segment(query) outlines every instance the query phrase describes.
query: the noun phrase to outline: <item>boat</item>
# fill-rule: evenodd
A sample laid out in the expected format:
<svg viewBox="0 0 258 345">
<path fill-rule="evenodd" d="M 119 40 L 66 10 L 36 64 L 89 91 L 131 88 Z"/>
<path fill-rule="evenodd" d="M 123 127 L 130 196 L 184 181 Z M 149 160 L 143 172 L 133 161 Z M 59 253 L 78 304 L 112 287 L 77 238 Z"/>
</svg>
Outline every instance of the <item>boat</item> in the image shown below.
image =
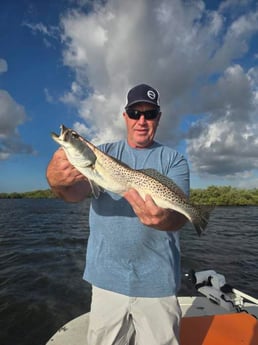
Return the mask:
<svg viewBox="0 0 258 345">
<path fill-rule="evenodd" d="M 199 294 L 198 296 L 182 296 L 178 297 L 182 312 L 182 317 L 180 329 L 180 345 L 258 345 L 258 299 L 234 288 L 227 284 L 224 276 L 213 270 L 208 270 L 196 272 L 192 270 L 185 275 L 195 287 Z M 69 322 L 59 329 L 51 338 L 46 345 L 87 345 L 87 333 L 89 313 L 85 313 Z"/>
</svg>

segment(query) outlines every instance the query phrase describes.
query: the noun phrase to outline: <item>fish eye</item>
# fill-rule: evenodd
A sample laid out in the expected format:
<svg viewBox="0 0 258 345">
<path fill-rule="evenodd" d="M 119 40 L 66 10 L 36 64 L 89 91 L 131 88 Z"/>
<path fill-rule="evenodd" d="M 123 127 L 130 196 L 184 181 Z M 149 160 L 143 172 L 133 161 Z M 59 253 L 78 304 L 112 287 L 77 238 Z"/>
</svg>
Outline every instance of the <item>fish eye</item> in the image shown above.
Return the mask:
<svg viewBox="0 0 258 345">
<path fill-rule="evenodd" d="M 77 139 L 78 137 L 79 139 L 79 136 L 77 132 L 73 131 L 71 133 L 72 137 Z"/>
</svg>

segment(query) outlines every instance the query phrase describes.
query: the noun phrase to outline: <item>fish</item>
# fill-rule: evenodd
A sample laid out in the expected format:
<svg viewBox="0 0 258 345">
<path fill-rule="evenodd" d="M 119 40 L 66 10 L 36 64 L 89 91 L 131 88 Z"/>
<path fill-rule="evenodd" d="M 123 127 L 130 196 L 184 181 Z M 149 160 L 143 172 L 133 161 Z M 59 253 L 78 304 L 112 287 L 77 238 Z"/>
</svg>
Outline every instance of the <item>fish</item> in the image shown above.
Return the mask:
<svg viewBox="0 0 258 345">
<path fill-rule="evenodd" d="M 62 123 L 61 127 L 60 135 L 53 132 L 51 133 L 52 139 L 60 145 L 65 151 L 68 161 L 80 172 L 87 178 L 90 184 L 93 196 L 98 198 L 101 191 L 107 190 L 122 196 L 130 189 L 135 189 L 144 200 L 146 195 L 150 195 L 156 205 L 162 208 L 174 210 L 184 215 L 192 224 L 199 236 L 203 233 L 208 223 L 211 207 L 195 205 L 191 204 L 185 194 L 177 185 L 173 180 L 154 169 L 134 169 L 115 158 L 110 156 L 102 151 L 89 141 L 84 138 L 74 130 L 66 127 Z"/>
</svg>

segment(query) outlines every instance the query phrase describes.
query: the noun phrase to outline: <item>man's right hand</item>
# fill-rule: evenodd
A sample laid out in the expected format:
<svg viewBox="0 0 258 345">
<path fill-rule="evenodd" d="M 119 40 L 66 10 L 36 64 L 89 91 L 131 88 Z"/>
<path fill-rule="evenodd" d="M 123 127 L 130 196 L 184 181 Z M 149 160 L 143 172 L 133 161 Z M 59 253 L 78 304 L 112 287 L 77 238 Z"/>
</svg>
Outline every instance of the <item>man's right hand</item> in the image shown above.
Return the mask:
<svg viewBox="0 0 258 345">
<path fill-rule="evenodd" d="M 48 166 L 47 171 L 47 179 L 51 187 L 70 186 L 74 184 L 79 181 L 85 180 L 85 176 L 80 173 L 77 169 L 72 166 L 68 160 L 64 151 L 62 148 L 59 148 L 54 154 Z"/>
<path fill-rule="evenodd" d="M 91 191 L 89 183 L 85 176 L 80 173 L 77 169 L 70 164 L 63 149 L 59 148 L 54 154 L 47 168 L 46 175 L 49 184 L 55 194 L 65 200 L 74 202 L 82 200 L 89 195 Z"/>
</svg>

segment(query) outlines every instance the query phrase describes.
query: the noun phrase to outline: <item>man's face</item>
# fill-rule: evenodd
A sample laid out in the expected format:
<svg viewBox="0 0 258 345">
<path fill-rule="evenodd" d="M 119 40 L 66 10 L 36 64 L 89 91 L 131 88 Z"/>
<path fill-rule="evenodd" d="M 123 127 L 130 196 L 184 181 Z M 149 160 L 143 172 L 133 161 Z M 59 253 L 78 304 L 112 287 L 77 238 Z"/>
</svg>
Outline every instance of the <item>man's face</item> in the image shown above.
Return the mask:
<svg viewBox="0 0 258 345">
<path fill-rule="evenodd" d="M 131 119 L 125 111 L 123 114 L 126 123 L 127 131 L 127 137 L 128 143 L 131 147 L 138 148 L 144 148 L 150 146 L 153 142 L 154 138 L 158 125 L 161 114 L 160 112 L 155 119 L 150 120 L 146 120 L 143 114 L 141 114 L 139 119 Z M 156 107 L 148 103 L 137 103 L 129 108 L 140 111 L 154 110 Z"/>
</svg>

